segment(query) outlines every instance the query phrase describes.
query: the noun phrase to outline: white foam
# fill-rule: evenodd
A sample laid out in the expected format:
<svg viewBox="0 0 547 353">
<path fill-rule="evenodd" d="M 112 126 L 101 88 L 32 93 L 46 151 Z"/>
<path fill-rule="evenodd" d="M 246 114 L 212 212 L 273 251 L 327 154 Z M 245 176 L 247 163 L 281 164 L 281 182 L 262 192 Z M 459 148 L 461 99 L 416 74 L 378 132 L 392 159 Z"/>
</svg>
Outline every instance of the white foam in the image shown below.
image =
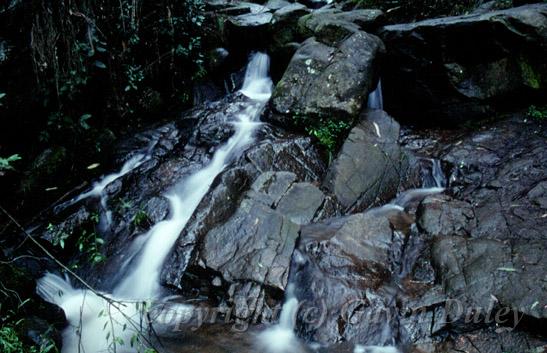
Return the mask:
<svg viewBox="0 0 547 353">
<path fill-rule="evenodd" d="M 292 288 L 289 287 L 286 292 L 288 297 L 283 305 L 279 321 L 279 323 L 265 330 L 258 335 L 258 344 L 260 351 L 270 353 L 298 353 L 304 351 L 300 342 L 294 333 L 294 329 L 298 307 L 298 301 L 292 294 Z"/>
<path fill-rule="evenodd" d="M 129 342 L 138 330 L 147 330 L 147 324 L 134 328 L 135 323 L 142 323 L 143 307 L 137 304 L 151 299 L 158 300 L 161 290 L 159 282 L 161 269 L 178 237 L 217 175 L 222 172 L 229 162 L 233 158 L 252 142 L 260 115 L 265 103 L 271 94 L 271 80 L 267 77 L 269 61 L 267 55 L 259 53 L 252 57 L 247 70 L 243 93 L 251 98 L 246 107 L 237 117 L 235 134 L 220 148 L 215 152 L 211 161 L 207 166 L 182 181 L 166 196 L 170 203 L 170 218 L 158 223 L 145 234 L 139 236 L 130 248 L 129 258 L 125 263 L 125 267 L 132 265 L 131 258 L 135 258 L 135 264 L 115 289 L 113 294 L 98 295 L 88 290 L 74 289 L 69 282 L 55 275 L 47 274 L 38 281 L 37 293 L 44 299 L 61 307 L 65 313 L 70 326 L 63 332 L 63 353 L 72 353 L 77 352 L 96 353 L 114 350 L 119 353 L 136 351 L 135 347 L 131 348 Z M 106 207 L 106 197 L 104 191 L 107 185 L 124 175 L 144 162 L 149 157 L 137 155 L 124 164 L 120 171 L 109 175 L 94 185 L 93 189 L 79 196 L 74 202 L 92 196 L 101 196 L 101 202 Z M 190 306 L 180 305 L 177 310 L 177 314 L 186 314 L 191 310 Z M 125 346 L 115 342 L 114 338 L 124 340 Z M 112 305 L 111 300 L 122 304 Z"/>
</svg>

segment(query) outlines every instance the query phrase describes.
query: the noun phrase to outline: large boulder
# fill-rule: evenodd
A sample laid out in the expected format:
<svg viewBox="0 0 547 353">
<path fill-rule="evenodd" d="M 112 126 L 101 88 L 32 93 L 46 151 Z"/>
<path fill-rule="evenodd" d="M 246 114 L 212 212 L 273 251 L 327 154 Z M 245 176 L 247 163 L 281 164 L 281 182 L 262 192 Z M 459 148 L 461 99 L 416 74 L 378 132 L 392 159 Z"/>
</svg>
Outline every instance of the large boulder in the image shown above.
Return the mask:
<svg viewBox="0 0 547 353">
<path fill-rule="evenodd" d="M 334 45 L 354 33 L 360 31 L 373 32 L 383 23 L 383 12 L 380 10 L 365 10 L 341 11 L 337 9 L 325 9 L 316 11 L 308 15 L 301 17 L 298 23 L 298 31 L 302 37 L 308 37 L 315 36 L 319 41 L 328 45 Z"/>
<path fill-rule="evenodd" d="M 272 65 L 271 70 L 273 79 L 277 81 L 281 78 L 289 62 L 301 43 L 305 39 L 298 32 L 298 22 L 301 17 L 308 14 L 310 11 L 307 7 L 299 3 L 293 3 L 275 10 L 273 15 L 271 39 L 266 43 L 268 46 L 268 51 L 272 57 Z"/>
<path fill-rule="evenodd" d="M 408 168 L 408 159 L 398 143 L 400 127 L 398 123 L 384 112 L 379 110 L 366 112 L 361 122 L 351 130 L 338 155 L 329 167 L 324 183 L 327 190 L 334 194 L 346 211 L 362 210 L 382 201 L 386 202 L 395 196 L 400 184 L 403 180 Z"/>
<path fill-rule="evenodd" d="M 483 115 L 493 109 L 529 103 L 535 99 L 544 100 L 547 89 L 547 64 L 544 59 L 547 54 L 547 4 L 537 4 L 487 13 L 428 20 L 415 23 L 384 26 L 380 34 L 388 50 L 388 61 L 384 67 L 383 78 L 386 104 L 394 115 L 425 123 L 452 124 Z"/>
<path fill-rule="evenodd" d="M 366 99 L 368 95 L 374 88 L 377 76 L 377 67 L 379 56 L 383 51 L 383 44 L 376 36 L 359 31 L 346 38 L 337 46 L 330 46 L 319 42 L 313 38 L 306 40 L 293 57 L 284 75 L 277 85 L 272 98 L 272 106 L 275 113 L 272 118 L 275 122 L 283 124 L 292 123 L 293 116 L 303 116 L 311 118 L 330 118 L 337 117 L 349 119 L 355 118 L 366 104 Z"/>
</svg>

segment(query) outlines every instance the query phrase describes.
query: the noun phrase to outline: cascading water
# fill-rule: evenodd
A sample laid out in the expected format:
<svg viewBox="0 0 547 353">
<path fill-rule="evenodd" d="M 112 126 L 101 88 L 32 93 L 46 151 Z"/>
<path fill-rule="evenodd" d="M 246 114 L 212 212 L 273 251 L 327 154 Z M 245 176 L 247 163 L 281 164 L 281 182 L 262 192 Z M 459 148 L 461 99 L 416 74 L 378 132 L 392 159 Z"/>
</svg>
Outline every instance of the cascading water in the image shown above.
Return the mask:
<svg viewBox="0 0 547 353">
<path fill-rule="evenodd" d="M 282 308 L 278 324 L 274 325 L 258 335 L 258 346 L 261 351 L 271 353 L 299 353 L 304 351 L 294 332 L 294 328 L 298 309 L 298 301 L 293 293 L 292 284 L 289 284 L 286 291 L 286 299 Z"/>
<path fill-rule="evenodd" d="M 216 177 L 234 157 L 253 141 L 253 136 L 258 124 L 260 114 L 272 92 L 272 81 L 268 76 L 269 58 L 266 54 L 256 53 L 252 57 L 248 65 L 241 93 L 249 98 L 245 108 L 238 114 L 234 123 L 235 132 L 228 142 L 216 151 L 209 165 L 182 181 L 166 196 L 170 203 L 170 218 L 158 223 L 139 239 L 135 259 L 135 264 L 111 294 L 98 295 L 88 290 L 74 289 L 69 282 L 53 274 L 47 274 L 38 281 L 37 293 L 46 300 L 61 307 L 64 311 L 70 325 L 63 334 L 63 353 L 80 352 L 95 353 L 114 349 L 115 352 L 136 351 L 135 347 L 124 346 L 121 342 L 129 342 L 136 333 L 142 331 L 143 327 L 135 327 L 135 323 L 142 322 L 142 307 L 137 304 L 153 299 L 158 300 L 161 293 L 159 284 L 161 267 L 181 232 Z M 105 197 L 104 190 L 109 183 L 126 174 L 146 160 L 145 155 L 137 155 L 127 162 L 120 172 L 106 177 L 90 191 L 79 196 L 74 202 L 92 196 L 100 196 L 102 202 Z"/>
<path fill-rule="evenodd" d="M 378 109 L 383 110 L 383 97 L 381 80 L 379 80 L 377 86 L 375 90 L 369 94 L 367 103 L 367 107 L 370 109 Z"/>
<path fill-rule="evenodd" d="M 101 218 L 101 222 L 99 228 L 104 231 L 108 229 L 110 226 L 112 218 L 112 214 L 110 210 L 108 210 L 108 194 L 104 191 L 108 185 L 127 174 L 150 159 L 150 155 L 143 153 L 138 153 L 125 162 L 122 167 L 118 172 L 106 175 L 99 181 L 93 184 L 92 189 L 79 195 L 62 206 L 67 207 L 87 198 L 94 197 L 99 198 L 101 208 L 105 216 Z"/>
</svg>

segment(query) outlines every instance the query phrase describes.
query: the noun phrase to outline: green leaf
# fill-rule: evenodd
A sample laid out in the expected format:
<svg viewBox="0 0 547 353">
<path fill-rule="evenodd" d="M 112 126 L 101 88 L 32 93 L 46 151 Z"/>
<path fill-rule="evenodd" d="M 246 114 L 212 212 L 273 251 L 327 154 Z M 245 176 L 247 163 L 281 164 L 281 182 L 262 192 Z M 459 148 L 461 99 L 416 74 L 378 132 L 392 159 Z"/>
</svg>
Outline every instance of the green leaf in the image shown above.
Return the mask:
<svg viewBox="0 0 547 353">
<path fill-rule="evenodd" d="M 11 163 L 18 161 L 22 159 L 17 153 L 6 158 L 4 158 L 0 157 L 0 171 L 5 170 L 12 170 L 14 169 Z"/>
</svg>

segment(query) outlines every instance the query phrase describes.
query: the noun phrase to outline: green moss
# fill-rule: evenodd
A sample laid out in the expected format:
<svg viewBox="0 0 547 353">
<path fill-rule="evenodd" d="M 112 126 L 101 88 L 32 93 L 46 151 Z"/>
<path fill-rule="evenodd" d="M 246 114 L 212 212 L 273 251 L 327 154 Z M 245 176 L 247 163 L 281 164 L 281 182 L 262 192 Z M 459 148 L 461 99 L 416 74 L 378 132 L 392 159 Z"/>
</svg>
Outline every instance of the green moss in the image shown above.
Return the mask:
<svg viewBox="0 0 547 353">
<path fill-rule="evenodd" d="M 319 118 L 313 119 L 309 117 L 300 115 L 293 115 L 293 121 L 297 127 L 303 128 L 309 135 L 317 139 L 319 145 L 325 148 L 330 160 L 335 152 L 341 145 L 351 126 L 347 121 L 323 118 Z"/>
<path fill-rule="evenodd" d="M 526 59 L 521 57 L 519 61 L 520 70 L 521 70 L 522 79 L 524 80 L 525 84 L 532 88 L 536 89 L 540 89 L 542 85 L 541 75 L 536 72 L 536 71 L 529 63 Z"/>
<path fill-rule="evenodd" d="M 547 106 L 542 107 L 538 107 L 533 105 L 529 107 L 527 115 L 534 120 L 543 121 L 547 120 Z"/>
</svg>

